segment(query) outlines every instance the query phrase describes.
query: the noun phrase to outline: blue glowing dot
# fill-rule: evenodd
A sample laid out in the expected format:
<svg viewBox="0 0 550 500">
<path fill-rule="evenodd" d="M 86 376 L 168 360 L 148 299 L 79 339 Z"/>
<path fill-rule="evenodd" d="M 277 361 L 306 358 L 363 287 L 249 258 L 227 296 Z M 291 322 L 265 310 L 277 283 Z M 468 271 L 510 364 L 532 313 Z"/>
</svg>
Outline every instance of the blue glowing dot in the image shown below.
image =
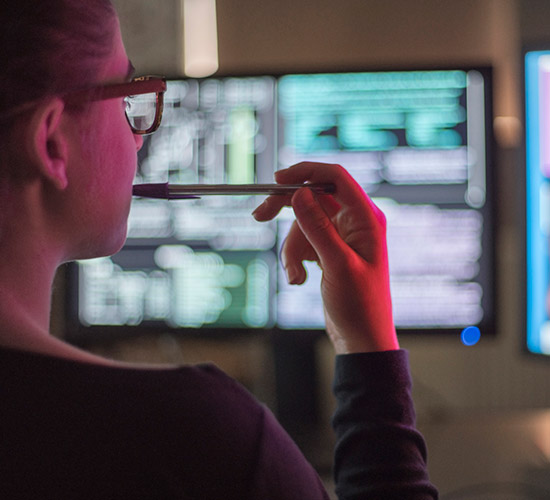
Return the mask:
<svg viewBox="0 0 550 500">
<path fill-rule="evenodd" d="M 468 346 L 472 346 L 476 344 L 480 339 L 481 333 L 479 328 L 475 326 L 469 326 L 464 329 L 461 333 L 461 339 L 464 345 Z"/>
</svg>

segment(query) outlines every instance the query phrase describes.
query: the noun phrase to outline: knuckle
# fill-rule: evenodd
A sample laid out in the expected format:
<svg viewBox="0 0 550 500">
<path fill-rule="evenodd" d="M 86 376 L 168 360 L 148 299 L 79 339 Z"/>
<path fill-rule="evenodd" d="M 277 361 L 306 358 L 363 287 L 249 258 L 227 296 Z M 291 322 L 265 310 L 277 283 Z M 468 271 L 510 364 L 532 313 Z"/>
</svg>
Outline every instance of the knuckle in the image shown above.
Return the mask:
<svg viewBox="0 0 550 500">
<path fill-rule="evenodd" d="M 320 232 L 326 232 L 332 229 L 333 227 L 332 223 L 330 221 L 327 217 L 316 217 L 313 221 L 312 229 L 313 229 Z"/>
</svg>

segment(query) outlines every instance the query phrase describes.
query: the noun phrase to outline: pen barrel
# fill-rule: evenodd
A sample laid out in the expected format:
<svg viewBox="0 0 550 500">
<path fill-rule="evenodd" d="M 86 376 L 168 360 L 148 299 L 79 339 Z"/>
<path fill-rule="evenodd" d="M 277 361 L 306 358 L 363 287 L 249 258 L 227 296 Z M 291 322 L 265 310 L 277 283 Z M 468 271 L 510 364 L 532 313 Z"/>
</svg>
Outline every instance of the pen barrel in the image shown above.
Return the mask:
<svg viewBox="0 0 550 500">
<path fill-rule="evenodd" d="M 191 199 L 200 197 L 204 195 L 291 195 L 299 189 L 306 187 L 320 194 L 330 194 L 335 192 L 335 186 L 332 184 L 312 183 L 298 184 L 247 184 L 233 185 L 225 184 L 211 185 L 205 184 L 183 185 L 171 185 L 167 183 L 159 183 L 157 184 L 139 184 L 133 186 L 133 195 L 147 198 L 170 199 Z"/>
<path fill-rule="evenodd" d="M 280 184 L 252 184 L 230 185 L 209 185 L 205 184 L 191 185 L 168 185 L 167 187 L 170 197 L 194 195 L 252 195 L 256 194 L 261 195 L 291 195 L 299 189 L 305 187 L 311 189 L 315 192 L 321 194 L 329 194 L 335 191 L 334 185 L 330 184 L 325 184 L 309 183 L 307 184 L 294 184 L 290 185 Z"/>
</svg>

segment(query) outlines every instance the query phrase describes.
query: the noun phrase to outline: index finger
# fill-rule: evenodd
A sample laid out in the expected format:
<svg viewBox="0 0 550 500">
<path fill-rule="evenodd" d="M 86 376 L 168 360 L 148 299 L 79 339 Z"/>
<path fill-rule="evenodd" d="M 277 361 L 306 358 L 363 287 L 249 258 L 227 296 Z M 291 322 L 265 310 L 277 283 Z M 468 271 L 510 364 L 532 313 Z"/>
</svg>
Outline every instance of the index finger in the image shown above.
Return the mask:
<svg viewBox="0 0 550 500">
<path fill-rule="evenodd" d="M 331 183 L 335 185 L 335 192 L 331 195 L 342 205 L 352 209 L 356 208 L 363 209 L 367 208 L 376 214 L 379 210 L 374 204 L 361 187 L 343 167 L 337 164 L 330 164 L 314 162 L 302 162 L 285 169 L 275 172 L 275 178 L 278 183 L 286 184 L 310 182 Z"/>
</svg>

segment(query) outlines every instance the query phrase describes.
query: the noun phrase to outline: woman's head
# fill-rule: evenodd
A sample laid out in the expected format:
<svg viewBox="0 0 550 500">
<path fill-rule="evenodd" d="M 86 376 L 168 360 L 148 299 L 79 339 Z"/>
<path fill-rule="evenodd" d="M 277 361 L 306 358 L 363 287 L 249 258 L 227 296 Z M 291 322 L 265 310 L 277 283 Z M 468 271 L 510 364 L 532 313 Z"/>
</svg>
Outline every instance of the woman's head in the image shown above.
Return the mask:
<svg viewBox="0 0 550 500">
<path fill-rule="evenodd" d="M 11 2 L 5 2 L 0 11 L 0 45 L 2 49 L 0 53 L 0 117 L 9 116 L 11 110 L 49 95 L 53 95 L 84 86 L 94 82 L 94 78 L 104 59 L 112 51 L 116 22 L 116 14 L 110 0 L 18 0 Z"/>
<path fill-rule="evenodd" d="M 21 219 L 27 211 L 12 212 L 13 217 L 6 216 L 9 208 L 23 199 L 44 222 L 44 235 L 52 239 L 52 247 L 67 251 L 63 258 L 82 258 L 115 252 L 123 242 L 131 195 L 131 186 L 136 166 L 136 153 L 143 141 L 133 134 L 126 120 L 123 97 L 71 105 L 63 96 L 67 92 L 100 84 L 125 82 L 128 78 L 129 62 L 121 39 L 117 16 L 109 0 L 18 0 L 0 11 L 0 23 L 7 28 L 0 32 L 2 74 L 0 74 L 0 189 L 9 192 L 9 196 L 0 196 L 0 234 L 3 223 L 15 226 L 30 222 Z"/>
</svg>

